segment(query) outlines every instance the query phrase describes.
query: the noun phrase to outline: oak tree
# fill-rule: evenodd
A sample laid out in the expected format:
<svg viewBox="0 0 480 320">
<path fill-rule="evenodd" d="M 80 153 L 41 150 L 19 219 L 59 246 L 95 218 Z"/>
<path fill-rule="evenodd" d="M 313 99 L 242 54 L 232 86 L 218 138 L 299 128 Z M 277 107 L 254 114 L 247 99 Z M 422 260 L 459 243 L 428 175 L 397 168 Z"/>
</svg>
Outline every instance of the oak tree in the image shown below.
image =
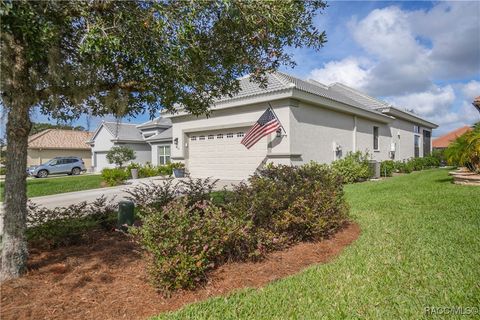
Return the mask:
<svg viewBox="0 0 480 320">
<path fill-rule="evenodd" d="M 25 270 L 28 250 L 25 238 L 26 222 L 26 169 L 28 136 L 31 129 L 30 112 L 35 109 L 55 119 L 67 120 L 76 118 L 85 113 L 97 116 L 112 114 L 116 116 L 134 116 L 147 110 L 152 117 L 160 108 L 175 112 L 177 105 L 194 115 L 209 113 L 209 107 L 216 98 L 238 92 L 238 77 L 250 73 L 254 81 L 264 85 L 266 73 L 275 70 L 281 65 L 294 65 L 293 59 L 286 49 L 304 46 L 319 49 L 326 40 L 325 34 L 314 27 L 314 19 L 327 5 L 321 0 L 302 1 L 298 0 L 265 1 L 261 0 L 223 0 L 97 1 L 24 1 L 0 0 L 1 28 L 1 101 L 7 112 L 7 151 L 5 189 L 2 265 L 1 278 L 6 279 L 20 276 Z"/>
</svg>

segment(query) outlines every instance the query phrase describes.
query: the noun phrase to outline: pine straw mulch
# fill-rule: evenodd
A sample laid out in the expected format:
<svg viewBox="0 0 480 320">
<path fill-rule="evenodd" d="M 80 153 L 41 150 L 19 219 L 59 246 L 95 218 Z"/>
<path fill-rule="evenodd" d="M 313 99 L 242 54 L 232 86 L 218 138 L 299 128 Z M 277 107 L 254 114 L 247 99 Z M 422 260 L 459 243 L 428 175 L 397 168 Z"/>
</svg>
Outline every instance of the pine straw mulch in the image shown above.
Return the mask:
<svg viewBox="0 0 480 320">
<path fill-rule="evenodd" d="M 29 263 L 29 273 L 23 277 L 2 284 L 1 301 L 1 320 L 14 319 L 141 319 L 164 312 L 178 309 L 186 304 L 229 293 L 234 290 L 247 287 L 260 287 L 272 281 L 298 272 L 312 264 L 327 262 L 340 253 L 342 249 L 354 241 L 360 234 L 359 225 L 351 223 L 329 239 L 320 242 L 300 243 L 285 250 L 269 254 L 266 259 L 260 262 L 228 263 L 213 271 L 209 276 L 209 280 L 205 286 L 194 291 L 177 291 L 168 298 L 156 292 L 148 283 L 145 273 L 145 265 L 138 247 L 124 235 L 113 232 L 106 233 L 98 231 L 92 235 L 93 240 L 88 244 L 61 248 L 49 251 L 32 250 Z"/>
</svg>

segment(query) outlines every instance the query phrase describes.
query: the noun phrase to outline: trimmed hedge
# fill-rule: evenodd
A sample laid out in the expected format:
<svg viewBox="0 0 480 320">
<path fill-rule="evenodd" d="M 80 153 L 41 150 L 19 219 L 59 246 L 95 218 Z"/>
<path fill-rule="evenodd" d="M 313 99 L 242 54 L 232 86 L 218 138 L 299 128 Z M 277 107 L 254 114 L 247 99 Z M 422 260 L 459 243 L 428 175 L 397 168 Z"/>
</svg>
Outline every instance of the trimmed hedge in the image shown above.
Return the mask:
<svg viewBox="0 0 480 320">
<path fill-rule="evenodd" d="M 429 156 L 421 158 L 412 158 L 405 162 L 388 160 L 381 163 L 381 176 L 391 176 L 393 172 L 402 173 L 409 173 L 413 171 L 418 171 L 426 169 L 433 168 L 440 166 L 440 161 L 438 157 L 432 156 Z"/>
</svg>

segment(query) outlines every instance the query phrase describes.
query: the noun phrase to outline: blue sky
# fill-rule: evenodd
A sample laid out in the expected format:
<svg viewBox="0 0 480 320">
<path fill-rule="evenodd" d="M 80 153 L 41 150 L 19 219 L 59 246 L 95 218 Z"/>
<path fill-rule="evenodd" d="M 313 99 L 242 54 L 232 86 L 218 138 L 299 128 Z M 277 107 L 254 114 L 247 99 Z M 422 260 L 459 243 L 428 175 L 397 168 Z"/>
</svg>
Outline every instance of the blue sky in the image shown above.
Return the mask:
<svg viewBox="0 0 480 320">
<path fill-rule="evenodd" d="M 316 25 L 327 33 L 328 41 L 322 49 L 315 51 L 307 48 L 297 49 L 289 49 L 297 64 L 294 69 L 283 67 L 282 71 L 304 78 L 311 78 L 326 84 L 341 82 L 387 101 L 401 108 L 406 108 L 440 125 L 434 135 L 438 135 L 458 127 L 480 121 L 479 113 L 470 105 L 473 98 L 480 95 L 480 2 L 468 1 L 443 2 L 411 1 L 331 1 L 328 8 L 316 20 Z M 146 114 L 132 119 L 124 119 L 124 121 L 139 123 L 149 120 Z M 90 130 L 94 130 L 102 119 L 94 118 L 90 121 Z M 34 121 L 49 121 L 44 115 L 33 114 Z M 86 126 L 86 117 L 74 123 Z"/>
</svg>

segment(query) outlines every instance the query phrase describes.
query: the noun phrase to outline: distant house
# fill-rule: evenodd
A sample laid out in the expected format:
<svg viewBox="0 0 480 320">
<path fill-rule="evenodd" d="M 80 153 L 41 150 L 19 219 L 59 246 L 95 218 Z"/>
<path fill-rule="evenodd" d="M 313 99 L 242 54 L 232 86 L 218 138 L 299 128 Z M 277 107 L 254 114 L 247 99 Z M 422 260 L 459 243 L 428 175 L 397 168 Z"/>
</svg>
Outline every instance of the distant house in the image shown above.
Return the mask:
<svg viewBox="0 0 480 320">
<path fill-rule="evenodd" d="M 458 137 L 471 130 L 472 130 L 470 126 L 465 126 L 460 128 L 459 128 L 437 138 L 433 139 L 432 144 L 433 149 L 444 149 L 448 147 L 450 143 Z"/>
<path fill-rule="evenodd" d="M 27 165 L 29 166 L 42 164 L 55 157 L 64 156 L 73 156 L 80 157 L 84 160 L 87 170 L 91 165 L 91 149 L 87 142 L 90 138 L 92 134 L 91 132 L 55 129 L 46 129 L 29 137 L 28 146 Z"/>
<path fill-rule="evenodd" d="M 172 139 L 171 132 L 171 123 L 170 119 L 162 118 L 158 118 L 139 125 L 135 124 L 112 122 L 102 122 L 88 142 L 92 148 L 91 161 L 94 172 L 98 172 L 105 168 L 109 168 L 114 167 L 114 164 L 109 164 L 106 158 L 107 153 L 113 146 L 127 146 L 135 151 L 136 158 L 133 162 L 142 164 L 151 163 L 154 165 L 161 164 L 165 164 L 170 162 L 170 155 Z"/>
</svg>

